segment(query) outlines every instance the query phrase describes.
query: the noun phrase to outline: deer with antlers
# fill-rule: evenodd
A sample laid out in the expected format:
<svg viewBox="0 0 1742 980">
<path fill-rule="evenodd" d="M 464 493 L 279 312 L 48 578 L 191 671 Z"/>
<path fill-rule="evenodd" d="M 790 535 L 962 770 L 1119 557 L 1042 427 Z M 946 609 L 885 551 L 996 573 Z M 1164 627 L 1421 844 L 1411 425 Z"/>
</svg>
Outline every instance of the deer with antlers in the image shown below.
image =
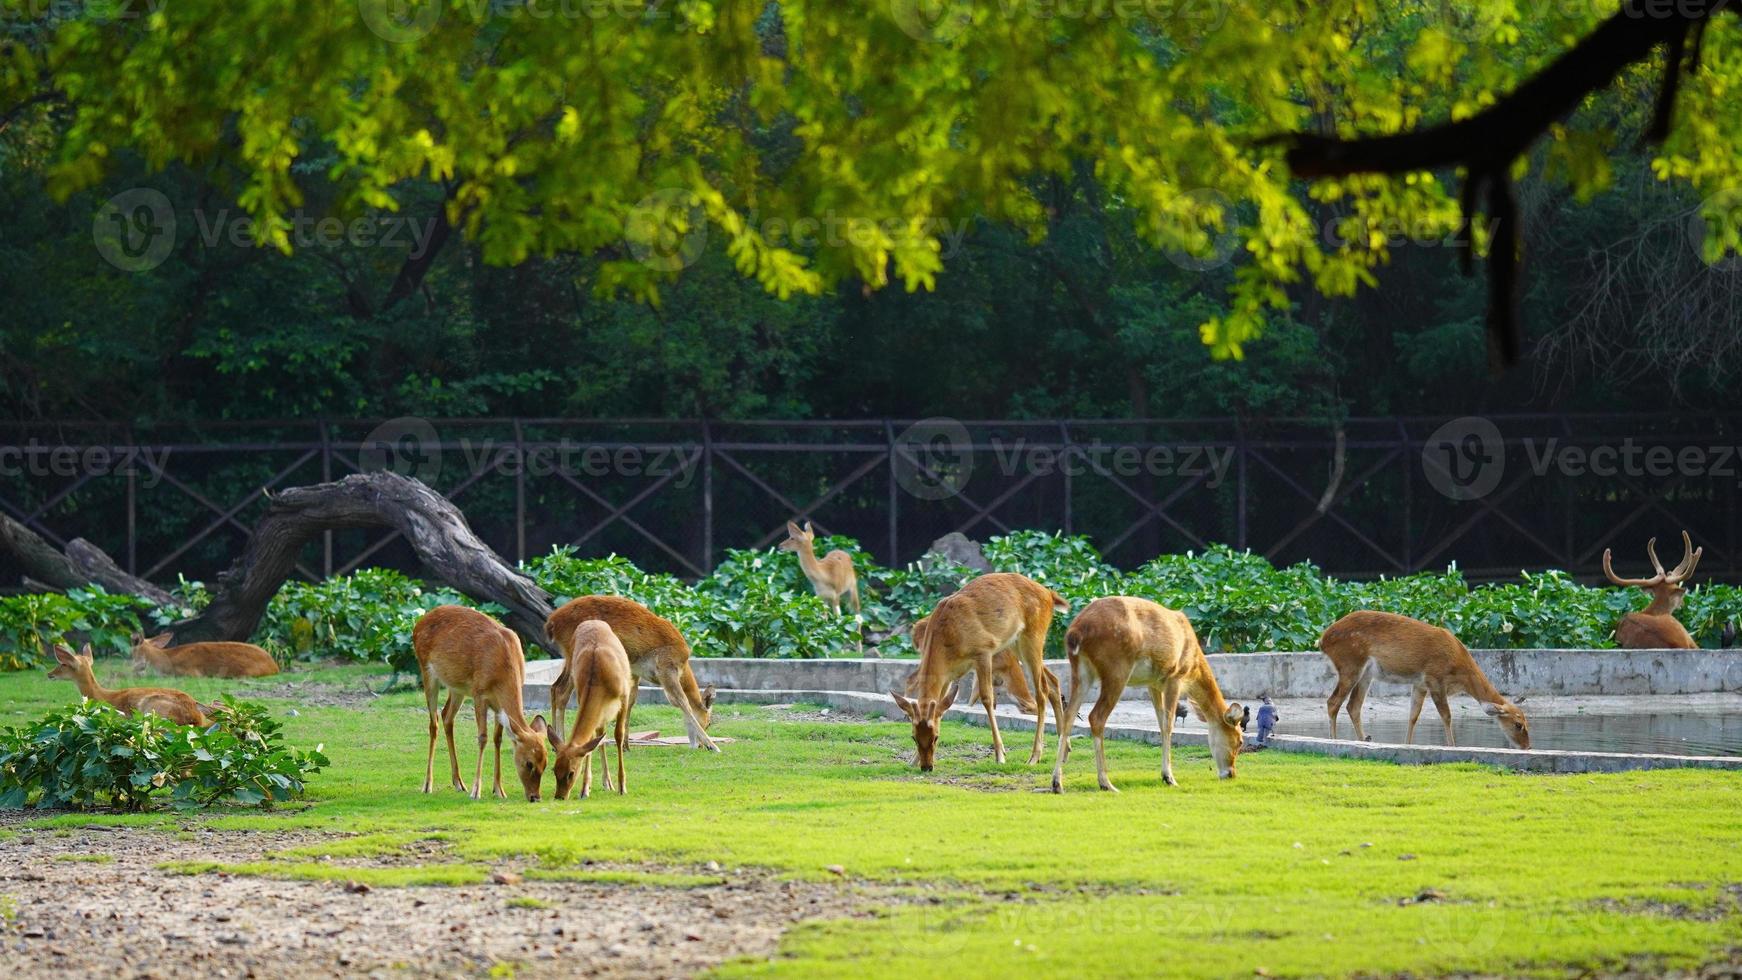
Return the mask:
<svg viewBox="0 0 1742 980">
<path fill-rule="evenodd" d="M 1631 649 L 1654 649 L 1658 648 L 1695 649 L 1699 646 L 1675 617 L 1674 613 L 1682 604 L 1687 591 L 1682 584 L 1691 577 L 1703 553 L 1703 548 L 1693 548 L 1688 532 L 1683 530 L 1684 556 L 1674 570 L 1666 571 L 1655 552 L 1655 538 L 1649 539 L 1646 550 L 1656 574 L 1646 579 L 1622 579 L 1611 568 L 1611 550 L 1605 549 L 1601 565 L 1609 581 L 1618 586 L 1640 588 L 1651 594 L 1652 600 L 1645 610 L 1624 615 L 1615 630 L 1618 646 Z"/>
<path fill-rule="evenodd" d="M 919 638 L 921 659 L 912 699 L 892 690 L 891 696 L 913 724 L 917 763 L 923 772 L 933 770 L 942 713 L 956 700 L 956 682 L 971 669 L 975 670 L 979 698 L 987 713 L 996 762 L 1003 763 L 1007 755 L 996 723 L 994 695 L 995 656 L 1010 649 L 1029 677 L 1035 692 L 1035 738 L 1028 764 L 1038 763 L 1042 755 L 1047 704 L 1052 703 L 1057 719 L 1065 718 L 1057 680 L 1049 677 L 1043 658 L 1044 644 L 1055 612 L 1068 612 L 1069 605 L 1059 594 L 1017 573 L 990 573 L 972 580 L 936 606 Z M 1060 741 L 1068 738 L 1069 724 L 1059 725 Z"/>
</svg>

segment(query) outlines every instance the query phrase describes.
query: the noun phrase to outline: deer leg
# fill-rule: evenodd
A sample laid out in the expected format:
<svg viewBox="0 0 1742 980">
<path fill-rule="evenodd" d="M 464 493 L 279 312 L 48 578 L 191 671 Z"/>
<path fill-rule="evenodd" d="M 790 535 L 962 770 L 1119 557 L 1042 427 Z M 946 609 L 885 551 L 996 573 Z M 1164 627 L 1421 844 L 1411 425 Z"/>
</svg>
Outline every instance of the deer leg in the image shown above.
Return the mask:
<svg viewBox="0 0 1742 980">
<path fill-rule="evenodd" d="M 552 683 L 550 691 L 550 707 L 552 718 L 551 730 L 561 735 L 566 730 L 564 723 L 567 706 L 574 693 L 568 670 L 568 658 L 564 653 L 562 668 Z"/>
<path fill-rule="evenodd" d="M 426 762 L 426 776 L 422 791 L 427 794 L 433 792 L 433 763 L 438 735 L 438 717 L 436 681 L 431 670 L 423 666 L 421 671 L 428 715 L 428 750 Z"/>
<path fill-rule="evenodd" d="M 620 712 L 616 720 L 615 734 L 617 779 L 617 792 L 621 795 L 626 795 L 626 780 L 623 758 L 624 748 L 628 740 L 628 719 L 627 712 Z"/>
<path fill-rule="evenodd" d="M 1049 691 L 1045 680 L 1044 651 L 1045 635 L 1032 636 L 1026 635 L 1019 641 L 1023 654 L 1018 658 L 1019 670 L 1027 672 L 1035 697 L 1035 734 L 1028 765 L 1036 765 L 1043 755 L 1045 721 L 1049 699 L 1057 716 L 1062 716 L 1063 708 L 1056 691 Z M 1067 737 L 1065 730 L 1060 728 L 1060 739 Z"/>
<path fill-rule="evenodd" d="M 451 787 L 463 792 L 468 792 L 468 788 L 461 776 L 458 764 L 454 727 L 455 719 L 464 700 L 451 688 L 442 709 L 442 721 L 450 764 Z"/>
<path fill-rule="evenodd" d="M 503 730 L 502 718 L 492 716 L 492 737 L 494 754 L 493 761 L 493 791 L 496 798 L 506 799 L 507 795 L 504 790 L 501 777 L 501 757 Z"/>
<path fill-rule="evenodd" d="M 1412 692 L 1411 708 L 1406 733 L 1406 744 L 1413 744 L 1413 735 L 1427 695 L 1427 689 L 1424 682 L 1415 686 Z"/>
<path fill-rule="evenodd" d="M 996 763 L 1002 764 L 1006 762 L 1006 751 L 997 725 L 995 708 L 994 665 L 995 654 L 982 656 L 978 661 L 975 667 L 977 694 L 985 709 L 992 736 Z"/>
<path fill-rule="evenodd" d="M 1118 792 L 1111 782 L 1107 773 L 1104 748 L 1104 731 L 1106 723 L 1128 681 L 1128 676 L 1122 677 L 1100 673 L 1101 684 L 1099 696 L 1089 715 L 1088 719 L 1095 745 L 1098 783 L 1101 789 L 1112 792 Z"/>
<path fill-rule="evenodd" d="M 584 799 L 589 798 L 593 779 L 594 759 L 597 751 L 589 751 L 584 757 L 582 761 L 583 770 L 579 798 Z"/>
<path fill-rule="evenodd" d="M 683 713 L 689 741 L 692 748 L 700 747 L 715 752 L 720 751 L 702 726 L 694 708 L 689 701 L 676 668 L 662 663 L 658 668 L 658 681 L 669 702 Z"/>
<path fill-rule="evenodd" d="M 1070 659 L 1072 682 L 1071 695 L 1068 703 L 1061 712 L 1058 721 L 1062 733 L 1059 747 L 1055 757 L 1052 787 L 1053 793 L 1063 793 L 1062 782 L 1064 764 L 1068 758 L 1070 747 L 1070 733 L 1075 723 L 1086 688 L 1084 675 L 1085 665 L 1080 656 L 1072 655 Z"/>
<path fill-rule="evenodd" d="M 1438 688 L 1430 690 L 1436 709 L 1440 715 L 1443 724 L 1445 737 L 1445 744 L 1449 746 L 1456 746 L 1453 729 L 1452 714 L 1444 690 Z"/>
<path fill-rule="evenodd" d="M 475 720 L 477 727 L 477 751 L 476 767 L 471 795 L 474 800 L 482 798 L 482 776 L 489 718 L 488 713 L 475 695 L 473 699 Z"/>
<path fill-rule="evenodd" d="M 1330 723 L 1330 734 L 1332 739 L 1337 739 L 1338 719 L 1338 714 L 1353 688 L 1355 677 L 1339 670 L 1339 677 L 1337 686 L 1326 702 Z"/>
<path fill-rule="evenodd" d="M 1173 731 L 1177 709 L 1181 693 L 1181 682 L 1177 678 L 1169 680 L 1164 686 L 1151 685 L 1150 690 L 1162 735 L 1163 759 L 1162 777 L 1165 784 L 1171 786 L 1177 785 L 1171 764 L 1171 754 Z"/>
<path fill-rule="evenodd" d="M 1364 673 L 1355 683 L 1346 706 L 1346 710 L 1353 726 L 1358 740 L 1367 741 L 1368 737 L 1364 732 L 1361 719 L 1361 713 L 1367 691 L 1371 684 L 1371 676 Z"/>
</svg>

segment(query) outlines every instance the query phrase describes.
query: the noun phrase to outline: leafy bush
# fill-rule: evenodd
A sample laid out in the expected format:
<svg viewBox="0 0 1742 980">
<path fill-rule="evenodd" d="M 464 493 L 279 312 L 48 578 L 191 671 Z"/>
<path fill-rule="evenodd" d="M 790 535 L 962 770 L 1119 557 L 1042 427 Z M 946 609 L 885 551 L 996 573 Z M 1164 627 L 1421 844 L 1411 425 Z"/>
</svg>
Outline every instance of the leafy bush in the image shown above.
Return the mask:
<svg viewBox="0 0 1742 980">
<path fill-rule="evenodd" d="M 73 646 L 89 641 L 96 653 L 127 654 L 131 649 L 131 636 L 142 631 L 141 616 L 155 610 L 153 603 L 132 595 L 108 593 L 99 586 L 93 585 L 60 593 L 29 594 L 0 598 L 0 670 L 21 670 L 49 660 L 52 648 L 57 642 Z"/>
<path fill-rule="evenodd" d="M 0 731 L 0 808 L 87 808 L 107 806 L 127 812 L 150 807 L 153 794 L 166 790 L 174 808 L 189 809 L 219 805 L 266 806 L 295 798 L 303 792 L 308 778 L 329 764 L 320 747 L 307 752 L 284 747 L 280 725 L 260 706 L 226 699 L 218 722 L 206 729 L 181 726 L 153 714 L 125 715 L 105 703 L 89 701 L 52 713 L 32 725 Z"/>
<path fill-rule="evenodd" d="M 327 656 L 386 663 L 403 672 L 416 669 L 410 634 L 416 622 L 429 609 L 446 604 L 468 605 L 499 616 L 506 610 L 493 604 L 480 604 L 451 589 L 431 586 L 388 569 L 373 568 L 318 583 L 286 582 L 268 606 L 253 639 L 281 662 Z"/>
</svg>

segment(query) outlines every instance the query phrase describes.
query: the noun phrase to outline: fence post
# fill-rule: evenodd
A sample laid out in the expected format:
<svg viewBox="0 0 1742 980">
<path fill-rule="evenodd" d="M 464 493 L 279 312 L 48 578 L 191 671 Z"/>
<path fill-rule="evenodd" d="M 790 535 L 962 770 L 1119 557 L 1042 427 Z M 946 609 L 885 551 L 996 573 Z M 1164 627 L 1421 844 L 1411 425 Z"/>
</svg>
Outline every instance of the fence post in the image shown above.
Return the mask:
<svg viewBox="0 0 1742 980">
<path fill-rule="evenodd" d="M 1403 525 L 1402 546 L 1405 570 L 1411 572 L 1416 571 L 1412 516 L 1413 506 L 1413 480 L 1412 463 L 1414 458 L 1407 428 L 1403 420 L 1399 417 L 1396 421 L 1402 470 Z"/>
<path fill-rule="evenodd" d="M 1248 524 L 1247 509 L 1248 495 L 1246 435 L 1243 420 L 1236 418 L 1235 423 L 1236 461 L 1236 549 L 1243 551 L 1248 548 Z"/>
<path fill-rule="evenodd" d="M 137 471 L 137 462 L 127 468 L 127 529 L 126 533 L 127 563 L 128 574 L 137 575 L 136 537 L 137 529 L 137 507 L 136 503 Z M 128 441 L 132 446 L 136 459 L 138 454 L 138 440 L 132 430 L 128 430 Z"/>
<path fill-rule="evenodd" d="M 896 440 L 892 422 L 887 418 L 883 420 L 888 449 L 888 490 L 887 509 L 888 531 L 888 565 L 893 568 L 898 562 L 898 507 L 899 489 L 896 453 Z"/>
<path fill-rule="evenodd" d="M 322 448 L 321 459 L 322 483 L 332 482 L 332 451 L 330 442 L 328 425 L 321 418 L 315 422 Z M 323 578 L 330 578 L 333 570 L 333 532 L 328 530 L 323 532 L 323 555 L 322 572 Z"/>
<path fill-rule="evenodd" d="M 516 417 L 513 422 L 516 458 L 516 562 L 524 562 L 526 554 L 525 539 L 525 484 L 527 463 L 521 418 Z"/>
<path fill-rule="evenodd" d="M 1073 449 L 1073 445 L 1067 421 L 1060 420 L 1059 425 L 1061 440 L 1060 460 L 1063 479 L 1063 488 L 1064 534 L 1069 535 L 1074 534 L 1073 519 L 1073 481 L 1070 460 Z"/>
<path fill-rule="evenodd" d="M 710 570 L 714 568 L 714 505 L 713 482 L 713 454 L 710 425 L 704 416 L 700 421 L 702 450 L 703 486 L 703 534 L 701 567 Z"/>
</svg>

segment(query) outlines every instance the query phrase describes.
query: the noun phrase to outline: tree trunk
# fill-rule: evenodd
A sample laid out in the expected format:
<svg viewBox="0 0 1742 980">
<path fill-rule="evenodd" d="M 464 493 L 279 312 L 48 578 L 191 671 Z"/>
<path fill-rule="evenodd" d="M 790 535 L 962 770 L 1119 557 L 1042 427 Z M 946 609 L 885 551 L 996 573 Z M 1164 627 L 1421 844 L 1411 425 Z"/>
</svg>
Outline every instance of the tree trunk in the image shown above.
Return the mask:
<svg viewBox="0 0 1742 980">
<path fill-rule="evenodd" d="M 544 642 L 543 625 L 552 610 L 551 595 L 507 564 L 475 536 L 458 507 L 421 482 L 389 471 L 350 475 L 336 482 L 287 489 L 272 497 L 268 513 L 256 527 L 242 555 L 219 578 L 211 602 L 201 614 L 171 626 L 178 643 L 217 640 L 246 640 L 254 631 L 269 601 L 289 576 L 304 545 L 326 530 L 381 527 L 399 531 L 438 580 L 477 600 L 497 603 L 508 609 L 507 623 L 528 646 Z"/>
<path fill-rule="evenodd" d="M 33 531 L 9 517 L 0 514 L 0 547 L 12 553 L 22 566 L 28 584 L 32 589 L 59 591 L 96 584 L 113 593 L 139 595 L 161 606 L 173 604 L 169 592 L 124 571 L 103 551 L 84 539 L 76 538 L 68 544 L 63 554 Z"/>
</svg>

